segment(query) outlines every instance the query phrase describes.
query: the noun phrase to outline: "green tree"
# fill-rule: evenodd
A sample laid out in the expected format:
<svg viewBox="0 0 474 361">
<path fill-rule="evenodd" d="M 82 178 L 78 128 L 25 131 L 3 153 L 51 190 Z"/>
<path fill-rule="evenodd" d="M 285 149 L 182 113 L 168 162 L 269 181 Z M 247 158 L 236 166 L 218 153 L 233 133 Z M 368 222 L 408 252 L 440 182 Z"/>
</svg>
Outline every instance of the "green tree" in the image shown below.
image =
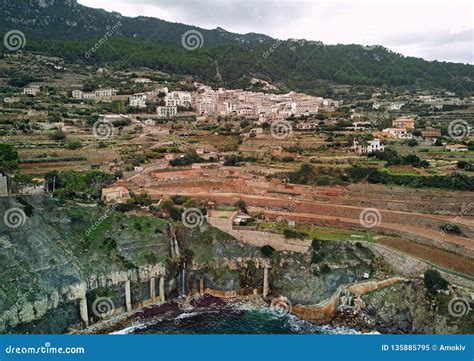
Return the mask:
<svg viewBox="0 0 474 361">
<path fill-rule="evenodd" d="M 430 269 L 424 272 L 424 282 L 425 286 L 430 293 L 435 294 L 436 294 L 438 290 L 443 290 L 447 289 L 448 283 L 441 275 L 437 270 Z"/>
<path fill-rule="evenodd" d="M 268 245 L 264 245 L 266 246 L 262 246 L 260 250 L 263 256 L 268 258 L 272 257 L 275 251 L 275 250 L 272 246 Z"/>
<path fill-rule="evenodd" d="M 7 174 L 12 174 L 18 167 L 19 158 L 18 153 L 11 144 L 0 143 L 0 169 L 2 173 Z"/>
<path fill-rule="evenodd" d="M 65 148 L 72 150 L 80 149 L 82 146 L 82 144 L 80 140 L 78 139 L 68 139 L 65 143 Z"/>
<path fill-rule="evenodd" d="M 63 140 L 67 137 L 65 132 L 59 129 L 55 131 L 50 135 L 50 137 L 51 139 L 57 141 Z"/>
</svg>

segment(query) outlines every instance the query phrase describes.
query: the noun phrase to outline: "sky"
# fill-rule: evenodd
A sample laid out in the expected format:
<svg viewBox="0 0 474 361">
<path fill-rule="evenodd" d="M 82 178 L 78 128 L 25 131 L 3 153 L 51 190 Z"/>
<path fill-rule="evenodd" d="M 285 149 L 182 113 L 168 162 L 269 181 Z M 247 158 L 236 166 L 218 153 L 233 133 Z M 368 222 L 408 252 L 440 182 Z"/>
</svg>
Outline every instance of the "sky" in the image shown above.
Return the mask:
<svg viewBox="0 0 474 361">
<path fill-rule="evenodd" d="M 474 2 L 469 0 L 341 0 L 103 0 L 78 0 L 81 5 L 118 12 L 125 16 L 148 16 L 197 26 L 208 29 L 220 27 L 232 32 L 243 33 L 253 32 L 266 34 L 279 39 L 293 38 L 322 41 L 326 44 L 344 44 L 381 45 L 404 55 L 421 57 L 428 60 L 441 60 L 474 64 Z"/>
</svg>

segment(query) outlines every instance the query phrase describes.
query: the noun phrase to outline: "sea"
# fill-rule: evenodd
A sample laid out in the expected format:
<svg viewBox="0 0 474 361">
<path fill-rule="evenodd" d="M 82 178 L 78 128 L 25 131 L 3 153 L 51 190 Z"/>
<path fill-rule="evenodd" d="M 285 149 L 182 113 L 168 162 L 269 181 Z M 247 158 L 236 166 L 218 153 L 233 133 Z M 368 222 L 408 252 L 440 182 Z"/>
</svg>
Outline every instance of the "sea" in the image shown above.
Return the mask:
<svg viewBox="0 0 474 361">
<path fill-rule="evenodd" d="M 237 304 L 222 303 L 218 304 L 209 304 L 203 307 L 173 312 L 172 316 L 164 314 L 153 315 L 146 312 L 140 316 L 131 321 L 130 325 L 115 331 L 111 334 L 355 334 L 360 333 L 355 330 L 342 327 L 337 327 L 326 325 L 316 325 L 298 318 L 290 314 L 275 313 L 267 307 L 250 307 L 244 304 Z"/>
</svg>

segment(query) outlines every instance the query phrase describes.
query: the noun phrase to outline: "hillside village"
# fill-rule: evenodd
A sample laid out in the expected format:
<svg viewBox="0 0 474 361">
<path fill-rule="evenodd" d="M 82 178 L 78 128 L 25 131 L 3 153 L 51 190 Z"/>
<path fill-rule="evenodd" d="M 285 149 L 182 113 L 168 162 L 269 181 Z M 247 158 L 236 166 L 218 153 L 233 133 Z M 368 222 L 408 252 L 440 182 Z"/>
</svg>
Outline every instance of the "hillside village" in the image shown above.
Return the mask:
<svg viewBox="0 0 474 361">
<path fill-rule="evenodd" d="M 134 269 L 169 257 L 165 272 L 160 262 L 159 273 L 145 281 L 151 282 L 149 302 L 156 301 L 158 284 L 161 299 L 206 292 L 213 295 L 261 294 L 265 300 L 284 291 L 304 306 L 297 315 L 309 317 L 304 305 L 323 301 L 308 289 L 302 296 L 276 276 L 269 275 L 270 264 L 282 273 L 286 261 L 277 261 L 282 254 L 290 265 L 304 257 L 305 273 L 328 298 L 335 292 L 338 304 L 361 310 L 363 299 L 339 288 L 343 282 L 371 282 L 376 285 L 401 281 L 396 277 L 406 277 L 422 284 L 419 275 L 434 267 L 452 286 L 436 292 L 442 303 L 457 295 L 466 296 L 472 284 L 474 219 L 473 179 L 474 141 L 472 133 L 474 98 L 438 89 L 334 86 L 331 98 L 300 93 L 258 78 L 246 89 L 216 88 L 188 77 L 142 68 L 123 68 L 78 65 L 60 58 L 25 52 L 0 59 L 2 106 L 0 110 L 0 131 L 4 164 L 0 181 L 1 198 L 17 200 L 31 219 L 43 208 L 36 199 L 51 198 L 67 210 L 73 227 L 78 217 L 76 207 L 90 208 L 108 217 L 147 219 L 160 225 L 153 233 L 146 225 L 134 223 L 135 231 L 145 233 L 147 242 L 158 237 L 160 242 L 173 242 L 170 255 L 137 252 L 133 257 L 119 245 L 130 240 L 102 235 L 93 239 L 96 244 L 76 243 L 81 252 L 112 252 L 119 267 Z M 198 258 L 189 239 L 196 236 L 186 233 L 185 214 L 190 209 L 197 211 L 197 224 L 230 236 L 239 252 L 238 260 L 230 261 L 217 249 L 215 262 L 224 262 L 225 273 L 244 268 L 247 251 L 261 254 L 264 260 L 257 257 L 258 282 L 244 284 L 239 274 L 237 290 L 207 274 L 198 280 L 197 272 L 213 265 L 212 260 Z M 125 310 L 144 306 L 127 282 Z M 83 314 L 87 304 L 79 307 L 81 328 L 96 320 Z M 177 268 L 183 275 L 165 285 L 164 273 L 175 276 Z M 331 253 L 318 252 L 319 248 L 331 247 Z M 165 224 L 179 229 L 175 235 Z"/>
</svg>

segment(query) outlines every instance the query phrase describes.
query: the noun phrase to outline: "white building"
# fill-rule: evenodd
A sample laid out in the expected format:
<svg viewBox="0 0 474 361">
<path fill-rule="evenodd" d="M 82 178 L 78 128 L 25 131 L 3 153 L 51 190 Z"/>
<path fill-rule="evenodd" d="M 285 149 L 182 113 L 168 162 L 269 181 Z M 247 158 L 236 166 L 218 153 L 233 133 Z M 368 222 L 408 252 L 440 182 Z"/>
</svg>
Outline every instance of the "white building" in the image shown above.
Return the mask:
<svg viewBox="0 0 474 361">
<path fill-rule="evenodd" d="M 191 107 L 192 105 L 192 96 L 190 92 L 180 91 L 172 91 L 174 92 L 170 92 L 166 95 L 165 100 L 166 106 L 183 107 Z"/>
<path fill-rule="evenodd" d="M 104 122 L 112 122 L 122 120 L 130 120 L 130 117 L 126 115 L 120 114 L 100 114 L 98 118 L 99 121 Z"/>
<path fill-rule="evenodd" d="M 131 81 L 135 83 L 148 83 L 153 82 L 148 78 L 140 77 L 138 78 L 132 78 Z"/>
<path fill-rule="evenodd" d="M 400 110 L 405 104 L 406 103 L 400 102 L 393 102 L 389 104 L 389 110 Z"/>
<path fill-rule="evenodd" d="M 146 95 L 142 94 L 134 94 L 129 97 L 129 103 L 130 107 L 141 108 L 146 108 L 146 102 L 147 98 Z"/>
<path fill-rule="evenodd" d="M 412 133 L 407 130 L 408 129 L 402 128 L 386 128 L 388 129 L 383 129 L 382 132 L 387 134 L 389 138 L 404 139 L 412 139 Z"/>
<path fill-rule="evenodd" d="M 81 100 L 82 99 L 86 100 L 97 99 L 101 99 L 110 98 L 117 95 L 117 90 L 113 88 L 107 88 L 105 89 L 99 89 L 95 91 L 91 92 L 84 92 L 80 90 L 73 90 L 72 93 L 72 98 L 75 99 Z"/>
<path fill-rule="evenodd" d="M 162 117 L 166 118 L 175 116 L 177 113 L 177 107 L 175 106 L 161 106 L 157 107 L 157 114 L 161 117 Z"/>
<path fill-rule="evenodd" d="M 35 96 L 40 92 L 40 86 L 38 85 L 29 85 L 23 89 L 23 94 Z"/>
<path fill-rule="evenodd" d="M 466 152 L 468 151 L 468 147 L 464 145 L 460 144 L 454 144 L 448 145 L 448 143 L 445 147 L 445 150 L 451 152 Z"/>
<path fill-rule="evenodd" d="M 360 154 L 368 154 L 377 151 L 384 151 L 385 146 L 382 144 L 380 139 L 373 139 L 373 140 L 361 142 L 354 140 L 353 145 L 350 149 Z"/>
</svg>

